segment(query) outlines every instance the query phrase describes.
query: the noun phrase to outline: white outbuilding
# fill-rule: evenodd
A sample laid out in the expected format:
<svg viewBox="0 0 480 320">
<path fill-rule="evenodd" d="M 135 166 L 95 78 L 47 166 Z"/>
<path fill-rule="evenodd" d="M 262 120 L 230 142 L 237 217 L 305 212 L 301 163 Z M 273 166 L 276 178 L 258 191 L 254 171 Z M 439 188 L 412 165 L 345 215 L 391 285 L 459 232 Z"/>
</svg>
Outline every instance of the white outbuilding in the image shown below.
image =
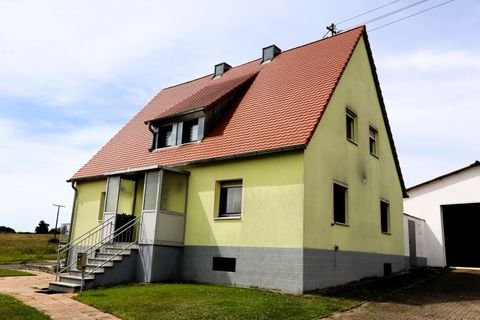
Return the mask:
<svg viewBox="0 0 480 320">
<path fill-rule="evenodd" d="M 404 199 L 404 213 L 425 220 L 424 228 L 425 254 L 428 266 L 443 267 L 447 266 L 470 267 L 480 267 L 480 162 L 477 161 L 470 165 L 407 189 L 409 198 Z M 409 238 L 408 224 L 405 229 L 405 239 Z"/>
</svg>

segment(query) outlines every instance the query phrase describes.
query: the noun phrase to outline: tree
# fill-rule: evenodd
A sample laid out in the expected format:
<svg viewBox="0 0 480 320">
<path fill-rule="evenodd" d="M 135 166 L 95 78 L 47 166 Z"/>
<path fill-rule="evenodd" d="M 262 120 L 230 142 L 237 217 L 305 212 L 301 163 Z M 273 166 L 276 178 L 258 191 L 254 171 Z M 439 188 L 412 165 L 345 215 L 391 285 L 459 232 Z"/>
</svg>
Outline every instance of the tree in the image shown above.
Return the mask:
<svg viewBox="0 0 480 320">
<path fill-rule="evenodd" d="M 35 229 L 35 233 L 40 234 L 48 234 L 49 228 L 49 224 L 48 224 L 43 220 L 41 220 L 38 225 Z"/>
<path fill-rule="evenodd" d="M 4 226 L 0 226 L 0 233 L 16 233 L 15 230 L 9 227 Z"/>
</svg>

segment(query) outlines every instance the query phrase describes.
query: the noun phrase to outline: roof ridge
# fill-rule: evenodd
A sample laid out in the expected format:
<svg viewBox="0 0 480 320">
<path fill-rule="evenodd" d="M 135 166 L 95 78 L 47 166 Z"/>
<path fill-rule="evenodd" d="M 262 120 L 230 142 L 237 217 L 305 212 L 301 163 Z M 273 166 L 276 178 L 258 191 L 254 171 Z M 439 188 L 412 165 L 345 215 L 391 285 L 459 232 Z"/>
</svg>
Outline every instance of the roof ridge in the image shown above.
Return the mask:
<svg viewBox="0 0 480 320">
<path fill-rule="evenodd" d="M 282 51 L 281 53 L 285 53 L 288 52 L 307 46 L 323 41 L 329 40 L 338 36 L 348 33 L 352 32 L 355 30 L 360 29 L 360 28 L 365 30 L 367 28 L 363 25 L 357 27 L 344 31 L 345 32 L 340 32 L 330 37 L 326 38 L 324 38 L 312 41 L 308 43 L 304 44 Z M 187 81 L 166 87 L 161 89 L 160 91 L 161 91 L 173 88 L 205 78 L 213 75 L 213 73 L 209 73 L 209 74 Z M 262 61 L 262 58 L 257 58 L 252 60 L 232 67 L 231 70 L 235 69 L 242 66 L 252 63 L 258 60 Z"/>
</svg>

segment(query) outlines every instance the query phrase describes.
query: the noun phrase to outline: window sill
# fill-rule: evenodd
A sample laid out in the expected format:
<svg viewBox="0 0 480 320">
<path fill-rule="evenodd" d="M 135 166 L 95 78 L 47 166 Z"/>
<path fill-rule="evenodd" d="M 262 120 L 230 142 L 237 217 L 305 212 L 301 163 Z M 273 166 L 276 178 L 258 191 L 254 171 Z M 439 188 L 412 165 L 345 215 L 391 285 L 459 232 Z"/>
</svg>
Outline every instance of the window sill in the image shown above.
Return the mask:
<svg viewBox="0 0 480 320">
<path fill-rule="evenodd" d="M 351 143 L 357 146 L 358 148 L 358 143 L 354 140 L 347 137 L 346 139 Z"/>
<path fill-rule="evenodd" d="M 382 232 L 383 235 L 386 235 L 391 236 L 391 233 L 389 232 Z"/>
<path fill-rule="evenodd" d="M 349 227 L 349 224 L 345 223 L 337 222 L 333 222 L 332 221 L 331 226 L 339 225 L 337 226 Z"/>
<path fill-rule="evenodd" d="M 371 153 L 370 152 L 371 156 L 372 156 L 377 159 L 379 159 L 379 156 L 377 154 Z"/>
<path fill-rule="evenodd" d="M 237 215 L 239 216 L 226 216 L 218 217 L 214 217 L 214 220 L 241 220 L 241 215 Z"/>
</svg>

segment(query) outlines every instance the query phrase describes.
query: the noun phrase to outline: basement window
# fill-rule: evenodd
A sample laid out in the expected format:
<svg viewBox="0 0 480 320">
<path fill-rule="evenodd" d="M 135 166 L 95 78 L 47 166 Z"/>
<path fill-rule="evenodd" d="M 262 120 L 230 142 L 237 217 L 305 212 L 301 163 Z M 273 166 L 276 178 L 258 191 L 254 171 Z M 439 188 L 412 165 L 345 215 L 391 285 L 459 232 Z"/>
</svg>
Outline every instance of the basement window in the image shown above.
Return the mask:
<svg viewBox="0 0 480 320">
<path fill-rule="evenodd" d="M 354 143 L 356 143 L 357 133 L 356 135 L 357 125 L 357 118 L 356 114 L 352 111 L 348 109 L 346 111 L 346 136 L 348 140 Z"/>
<path fill-rule="evenodd" d="M 378 157 L 378 131 L 374 128 L 370 126 L 369 129 L 369 146 L 370 154 L 374 156 Z"/>
<path fill-rule="evenodd" d="M 381 223 L 381 232 L 385 234 L 389 234 L 390 232 L 390 216 L 389 218 L 390 212 L 389 207 L 389 203 L 388 203 L 384 201 L 380 201 L 380 205 Z"/>
<path fill-rule="evenodd" d="M 217 271 L 236 272 L 236 258 L 215 257 L 213 257 L 212 266 L 212 271 Z"/>
<path fill-rule="evenodd" d="M 335 224 L 340 224 L 347 225 L 347 189 L 346 187 L 336 183 L 333 183 L 333 219 Z"/>
<path fill-rule="evenodd" d="M 219 206 L 218 217 L 240 217 L 242 209 L 242 189 L 243 187 L 242 180 L 232 180 L 230 181 L 224 181 L 220 182 L 220 187 Z"/>
</svg>

